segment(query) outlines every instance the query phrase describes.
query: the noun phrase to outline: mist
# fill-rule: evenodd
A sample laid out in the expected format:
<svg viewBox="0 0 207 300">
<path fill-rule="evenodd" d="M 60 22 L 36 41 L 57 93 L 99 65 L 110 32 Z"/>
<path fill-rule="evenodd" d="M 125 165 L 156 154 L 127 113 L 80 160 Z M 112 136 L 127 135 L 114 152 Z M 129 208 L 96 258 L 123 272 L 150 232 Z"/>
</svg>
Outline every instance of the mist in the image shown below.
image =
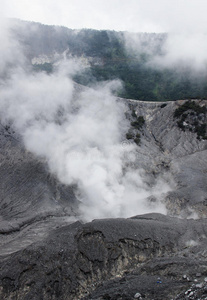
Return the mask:
<svg viewBox="0 0 207 300">
<path fill-rule="evenodd" d="M 148 47 L 144 46 L 140 39 L 136 35 L 128 34 L 125 35 L 126 41 L 126 47 L 130 52 L 132 49 L 136 52 L 144 51 L 150 55 L 150 66 L 160 68 L 175 68 L 179 71 L 185 71 L 187 67 L 196 76 L 200 73 L 202 75 L 207 73 L 207 44 L 206 37 L 207 33 L 206 12 L 205 14 L 207 4 L 205 0 L 185 0 L 167 1 L 163 0 L 153 1 L 144 1 L 140 0 L 136 5 L 139 15 L 137 19 L 142 20 L 140 26 L 134 25 L 133 32 L 152 33 L 156 32 L 158 35 L 157 39 L 148 40 Z M 163 35 L 164 39 L 161 43 L 161 49 L 156 53 L 159 36 Z"/>
<path fill-rule="evenodd" d="M 21 136 L 26 148 L 48 164 L 50 172 L 56 175 L 62 184 L 77 186 L 76 196 L 80 203 L 80 218 L 87 221 L 96 218 L 119 217 L 128 217 L 149 212 L 156 212 L 167 213 L 162 201 L 166 193 L 170 190 L 170 186 L 162 178 L 158 178 L 156 182 L 150 186 L 147 182 L 147 175 L 144 169 L 137 170 L 133 164 L 139 157 L 136 145 L 125 140 L 125 136 L 130 126 L 129 121 L 125 118 L 125 113 L 128 108 L 124 102 L 117 99 L 114 92 L 122 88 L 121 82 L 117 80 L 96 84 L 93 88 L 85 88 L 74 83 L 70 77 L 84 68 L 80 61 L 63 59 L 56 63 L 54 74 L 49 75 L 43 72 L 35 73 L 27 65 L 22 53 L 21 47 L 15 42 L 9 34 L 9 28 L 0 31 L 7 42 L 8 52 L 1 49 L 0 57 L 9 63 L 11 67 L 7 68 L 5 63 L 6 77 L 1 73 L 0 108 L 0 117 L 3 124 L 10 123 Z M 150 203 L 147 199 L 152 196 L 156 197 L 156 203 Z M 14 55 L 14 44 L 16 50 Z"/>
<path fill-rule="evenodd" d="M 165 44 L 164 45 L 163 50 L 164 56 L 162 57 L 158 56 L 154 58 L 154 63 L 163 67 L 171 67 L 169 68 L 175 67 L 179 69 L 183 68 L 188 67 L 193 71 L 197 73 L 207 73 L 207 42 L 205 33 L 199 32 L 201 33 L 173 33 L 169 34 Z"/>
<path fill-rule="evenodd" d="M 195 32 L 180 31 L 176 32 L 172 32 L 160 34 L 151 34 L 143 33 L 141 34 L 127 33 L 127 31 L 124 35 L 125 43 L 125 47 L 128 53 L 133 53 L 133 55 L 138 55 L 144 53 L 148 55 L 148 61 L 147 63 L 148 67 L 154 68 L 163 69 L 167 68 L 176 70 L 179 72 L 191 71 L 192 75 L 196 76 L 200 75 L 202 76 L 207 74 L 207 36 L 205 32 Z"/>
</svg>

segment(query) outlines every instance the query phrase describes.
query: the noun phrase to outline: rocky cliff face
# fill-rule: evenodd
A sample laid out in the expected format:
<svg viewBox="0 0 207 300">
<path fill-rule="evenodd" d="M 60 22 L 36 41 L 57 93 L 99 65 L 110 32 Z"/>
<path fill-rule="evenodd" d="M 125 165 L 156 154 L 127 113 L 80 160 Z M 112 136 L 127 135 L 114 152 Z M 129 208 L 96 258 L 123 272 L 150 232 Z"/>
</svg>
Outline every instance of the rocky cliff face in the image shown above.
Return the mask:
<svg viewBox="0 0 207 300">
<path fill-rule="evenodd" d="M 98 220 L 85 224 L 78 221 L 78 202 L 75 196 L 76 187 L 62 185 L 55 176 L 50 174 L 45 161 L 36 157 L 25 149 L 19 135 L 9 125 L 0 127 L 1 154 L 0 159 L 0 204 L 1 208 L 0 231 L 0 299 L 7 299 L 137 299 L 199 299 L 205 299 L 207 274 L 206 249 L 206 211 L 207 178 L 206 101 L 196 100 L 196 104 L 201 108 L 197 110 L 194 106 L 186 104 L 188 100 L 165 103 L 144 102 L 118 99 L 127 103 L 126 115 L 130 119 L 131 127 L 124 142 L 136 144 L 136 159 L 134 168 L 144 169 L 148 174 L 149 185 L 161 175 L 172 185 L 172 189 L 163 200 L 171 217 L 158 214 L 151 214 L 125 219 Z M 199 220 L 185 219 L 193 214 L 197 216 Z M 159 198 L 147 199 L 155 205 Z"/>
</svg>

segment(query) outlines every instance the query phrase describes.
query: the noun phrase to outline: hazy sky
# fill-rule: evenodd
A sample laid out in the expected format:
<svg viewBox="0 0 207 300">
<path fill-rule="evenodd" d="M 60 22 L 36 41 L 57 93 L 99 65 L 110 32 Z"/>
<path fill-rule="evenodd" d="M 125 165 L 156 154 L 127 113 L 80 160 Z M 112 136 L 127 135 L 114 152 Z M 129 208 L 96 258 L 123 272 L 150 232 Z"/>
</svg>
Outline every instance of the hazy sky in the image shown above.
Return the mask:
<svg viewBox="0 0 207 300">
<path fill-rule="evenodd" d="M 124 30 L 138 32 L 187 32 L 207 32 L 207 26 L 206 16 L 207 6 L 207 0 L 57 0 L 1 0 L 1 6 L 4 16 L 39 22 L 46 24 L 61 25 L 71 28 L 86 28 L 103 29 Z"/>
</svg>

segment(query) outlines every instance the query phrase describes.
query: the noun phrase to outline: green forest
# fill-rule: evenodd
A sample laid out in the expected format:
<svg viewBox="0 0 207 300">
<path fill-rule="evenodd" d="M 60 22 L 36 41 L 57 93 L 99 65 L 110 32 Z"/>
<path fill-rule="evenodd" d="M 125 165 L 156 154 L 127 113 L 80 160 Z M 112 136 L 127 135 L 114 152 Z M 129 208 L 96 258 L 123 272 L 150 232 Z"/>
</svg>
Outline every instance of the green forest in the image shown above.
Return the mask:
<svg viewBox="0 0 207 300">
<path fill-rule="evenodd" d="M 68 48 L 71 56 L 76 57 L 86 57 L 90 63 L 90 67 L 75 75 L 73 79 L 78 83 L 89 86 L 97 82 L 102 81 L 116 79 L 120 79 L 123 84 L 123 89 L 119 92 L 118 96 L 131 99 L 137 99 L 147 101 L 165 101 L 181 99 L 207 99 L 207 79 L 206 75 L 198 76 L 193 76 L 192 71 L 186 67 L 185 71 L 177 68 L 158 68 L 152 67 L 149 63 L 152 55 L 162 55 L 162 45 L 166 38 L 166 34 L 137 34 L 138 38 L 140 35 L 140 49 L 138 46 L 137 51 L 128 51 L 126 47 L 126 42 L 124 38 L 124 32 L 89 30 L 91 29 L 84 29 L 79 31 L 69 30 L 64 38 L 64 43 Z M 37 70 L 42 69 L 48 72 L 52 72 L 52 64 L 46 64 L 33 66 Z M 152 53 L 147 52 L 146 49 L 152 47 L 153 43 L 157 44 Z"/>
</svg>

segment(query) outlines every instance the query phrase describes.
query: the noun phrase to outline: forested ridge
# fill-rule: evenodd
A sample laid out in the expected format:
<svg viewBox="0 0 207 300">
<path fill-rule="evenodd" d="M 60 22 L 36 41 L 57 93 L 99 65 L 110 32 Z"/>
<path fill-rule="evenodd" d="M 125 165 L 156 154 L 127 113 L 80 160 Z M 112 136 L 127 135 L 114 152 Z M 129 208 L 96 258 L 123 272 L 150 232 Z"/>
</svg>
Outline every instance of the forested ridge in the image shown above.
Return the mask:
<svg viewBox="0 0 207 300">
<path fill-rule="evenodd" d="M 188 69 L 181 71 L 175 68 L 156 68 L 150 65 L 151 55 L 162 55 L 161 47 L 166 35 L 164 34 L 140 34 L 141 43 L 145 43 L 144 48 L 142 44 L 137 51 L 127 51 L 126 46 L 123 41 L 123 37 L 124 33 L 88 30 L 83 30 L 85 37 L 84 41 L 86 46 L 81 48 L 81 54 L 86 56 L 99 57 L 101 63 L 92 63 L 90 68 L 75 78 L 78 82 L 87 85 L 96 80 L 107 80 L 119 78 L 124 84 L 124 90 L 119 94 L 124 98 L 159 101 L 163 101 L 190 98 L 207 98 L 207 84 L 204 77 L 195 78 Z M 157 48 L 150 54 L 143 51 L 149 46 L 150 48 L 156 39 Z"/>
<path fill-rule="evenodd" d="M 67 55 L 71 57 L 80 57 L 86 60 L 90 67 L 86 68 L 74 76 L 74 80 L 79 83 L 85 85 L 91 85 L 98 81 L 116 79 L 120 79 L 123 83 L 123 90 L 119 92 L 119 96 L 131 99 L 138 99 L 146 101 L 163 101 L 194 98 L 207 99 L 207 87 L 206 74 L 198 74 L 194 75 L 191 67 L 180 68 L 174 67 L 155 67 L 151 62 L 155 56 L 161 58 L 165 55 L 163 46 L 167 38 L 167 34 L 143 33 L 132 34 L 124 32 L 119 32 L 103 30 L 101 31 L 89 29 L 74 30 L 63 27 L 50 26 L 34 23 L 25 22 L 27 29 L 27 34 L 25 34 L 26 30 L 22 30 L 21 26 L 16 30 L 21 42 L 27 45 L 28 53 L 30 58 L 40 55 L 49 55 L 55 52 L 62 53 L 68 49 Z M 44 70 L 51 73 L 54 67 L 50 61 L 42 64 L 33 64 L 34 70 Z M 131 36 L 138 44 L 130 48 Z"/>
</svg>

